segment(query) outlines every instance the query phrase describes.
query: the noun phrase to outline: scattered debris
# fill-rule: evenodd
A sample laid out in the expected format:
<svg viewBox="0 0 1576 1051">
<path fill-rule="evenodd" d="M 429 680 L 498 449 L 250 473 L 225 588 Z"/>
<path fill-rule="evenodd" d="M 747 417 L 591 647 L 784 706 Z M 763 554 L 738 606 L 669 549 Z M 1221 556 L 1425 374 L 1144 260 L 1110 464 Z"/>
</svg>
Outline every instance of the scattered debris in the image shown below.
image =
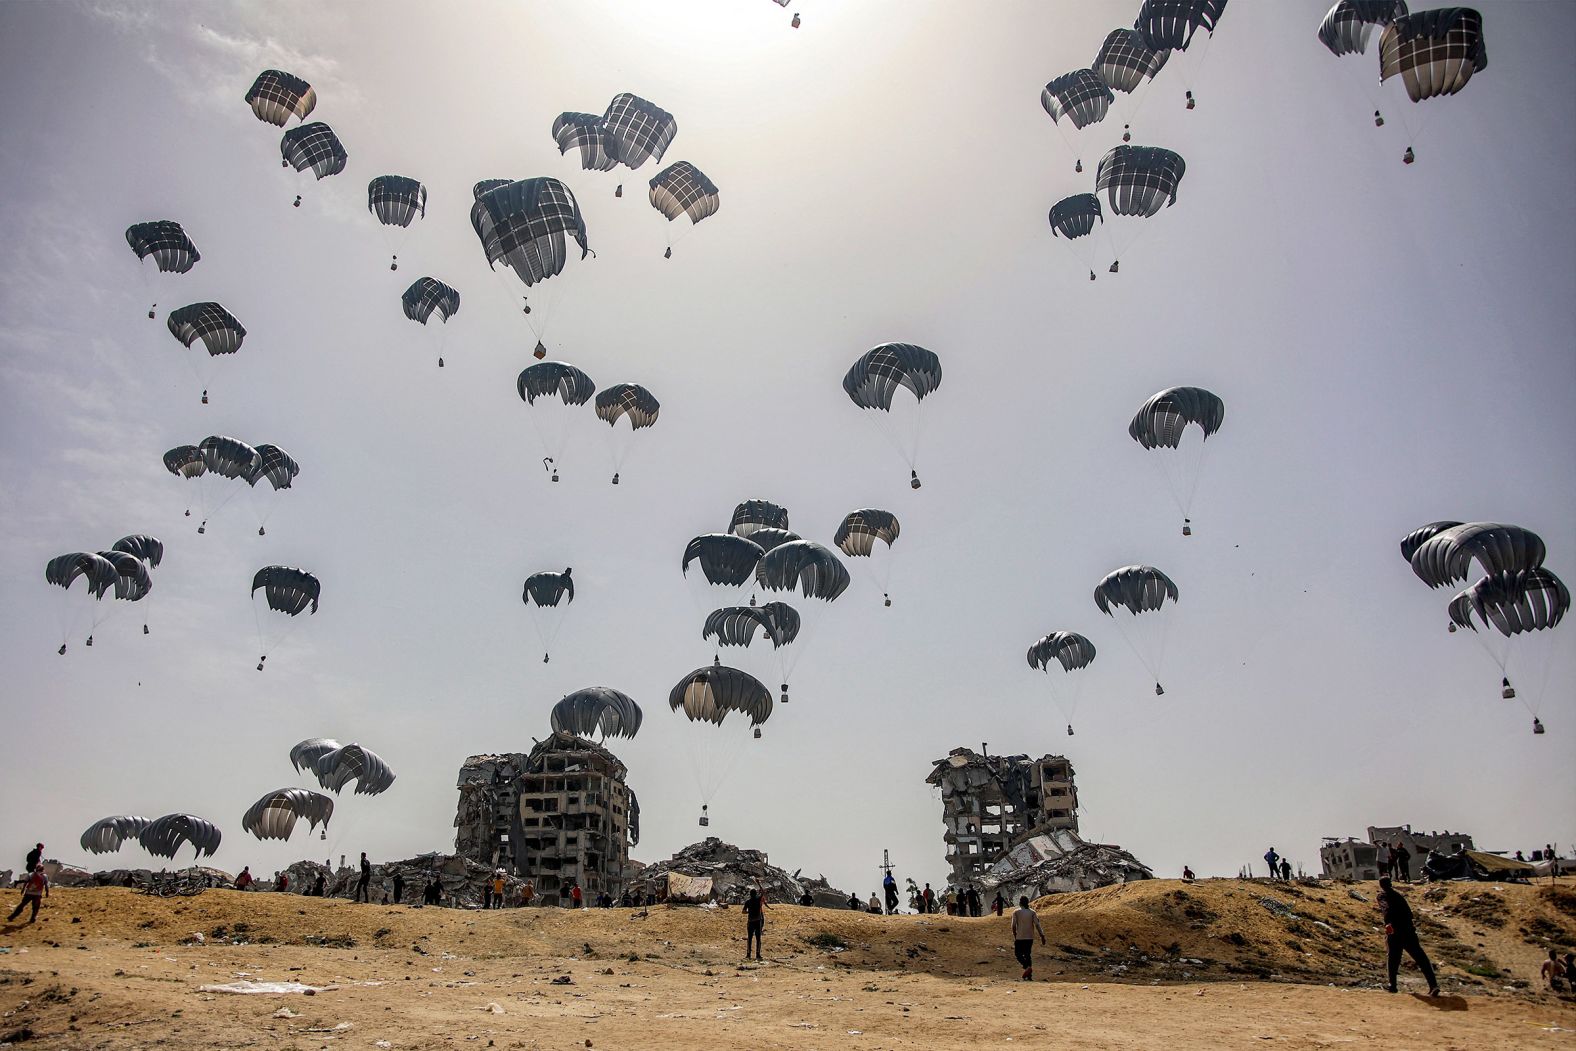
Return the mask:
<svg viewBox="0 0 1576 1051">
<path fill-rule="evenodd" d="M 317 987 L 294 981 L 278 982 L 263 982 L 242 980 L 228 983 L 201 985 L 198 991 L 212 993 L 245 994 L 295 994 L 314 995 L 319 992 L 334 989 L 338 986 L 329 986 Z"/>
<path fill-rule="evenodd" d="M 1009 901 L 1025 896 L 1035 899 L 1051 894 L 1083 891 L 1109 885 L 1153 878 L 1152 872 L 1131 854 L 1117 846 L 1083 841 L 1074 830 L 1064 829 L 1034 835 L 1015 846 L 999 859 L 979 881 L 983 893 L 999 890 Z"/>
<path fill-rule="evenodd" d="M 846 909 L 849 895 L 830 886 L 824 878 L 804 879 L 770 863 L 765 852 L 733 846 L 713 836 L 681 849 L 670 859 L 645 866 L 631 882 L 631 889 L 641 896 L 651 892 L 660 900 L 695 902 L 710 901 L 730 905 L 742 905 L 751 890 L 759 886 L 769 902 L 797 904 L 807 891 L 817 906 Z"/>
</svg>

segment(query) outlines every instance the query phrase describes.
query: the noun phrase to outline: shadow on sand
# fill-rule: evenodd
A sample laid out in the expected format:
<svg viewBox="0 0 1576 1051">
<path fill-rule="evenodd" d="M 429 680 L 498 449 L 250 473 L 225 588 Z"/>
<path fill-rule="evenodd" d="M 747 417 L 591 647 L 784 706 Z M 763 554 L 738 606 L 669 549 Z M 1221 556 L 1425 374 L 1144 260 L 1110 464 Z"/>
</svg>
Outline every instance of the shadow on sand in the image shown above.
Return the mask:
<svg viewBox="0 0 1576 1051">
<path fill-rule="evenodd" d="M 1468 1011 L 1468 1003 L 1465 997 L 1454 995 L 1431 996 L 1424 993 L 1412 993 L 1413 998 L 1441 1011 Z"/>
</svg>

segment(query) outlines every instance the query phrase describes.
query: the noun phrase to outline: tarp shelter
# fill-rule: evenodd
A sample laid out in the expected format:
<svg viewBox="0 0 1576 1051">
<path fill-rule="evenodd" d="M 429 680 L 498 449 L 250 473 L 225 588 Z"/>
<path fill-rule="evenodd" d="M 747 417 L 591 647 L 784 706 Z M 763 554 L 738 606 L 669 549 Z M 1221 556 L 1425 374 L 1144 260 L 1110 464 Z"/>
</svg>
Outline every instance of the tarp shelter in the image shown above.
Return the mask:
<svg viewBox="0 0 1576 1051">
<path fill-rule="evenodd" d="M 683 903 L 703 903 L 711 900 L 713 891 L 713 881 L 711 877 L 687 876 L 670 870 L 667 874 L 667 901 Z"/>
</svg>

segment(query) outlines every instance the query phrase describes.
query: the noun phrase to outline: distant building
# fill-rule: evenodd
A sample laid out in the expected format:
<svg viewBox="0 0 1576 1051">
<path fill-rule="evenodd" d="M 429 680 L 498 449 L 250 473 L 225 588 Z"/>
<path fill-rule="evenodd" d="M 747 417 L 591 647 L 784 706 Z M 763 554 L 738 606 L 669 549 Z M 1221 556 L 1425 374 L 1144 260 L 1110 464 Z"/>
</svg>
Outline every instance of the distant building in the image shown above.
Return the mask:
<svg viewBox="0 0 1576 1051">
<path fill-rule="evenodd" d="M 1358 880 L 1372 880 L 1380 877 L 1379 854 L 1377 846 L 1348 837 L 1343 839 L 1326 837 L 1320 849 L 1323 876 L 1327 878 Z"/>
<path fill-rule="evenodd" d="M 570 885 L 578 881 L 588 902 L 605 890 L 617 898 L 634 871 L 627 852 L 639 841 L 639 801 L 625 783 L 626 768 L 610 751 L 588 740 L 557 731 L 526 754 L 515 753 L 471 756 L 462 766 L 458 781 L 460 799 L 455 820 L 457 854 L 534 882 L 538 901 L 545 905 L 567 904 Z"/>
<path fill-rule="evenodd" d="M 935 761 L 926 782 L 941 789 L 945 837 L 952 884 L 960 886 L 978 882 L 1014 845 L 1030 834 L 1065 830 L 1077 832 L 1077 796 L 1072 765 L 1066 757 L 1047 755 L 1035 760 L 1023 755 L 1000 757 L 977 753 L 967 748 L 956 748 L 946 758 Z"/>
<path fill-rule="evenodd" d="M 1413 832 L 1410 825 L 1392 826 L 1368 826 L 1367 831 L 1369 842 L 1381 848 L 1381 860 L 1388 861 L 1390 851 L 1397 842 L 1401 843 L 1409 855 L 1407 863 L 1409 871 L 1402 875 L 1408 879 L 1417 879 L 1422 877 L 1424 859 L 1430 851 L 1448 856 L 1475 849 L 1472 837 L 1468 834 L 1459 832 L 1433 832 L 1425 833 Z"/>
</svg>

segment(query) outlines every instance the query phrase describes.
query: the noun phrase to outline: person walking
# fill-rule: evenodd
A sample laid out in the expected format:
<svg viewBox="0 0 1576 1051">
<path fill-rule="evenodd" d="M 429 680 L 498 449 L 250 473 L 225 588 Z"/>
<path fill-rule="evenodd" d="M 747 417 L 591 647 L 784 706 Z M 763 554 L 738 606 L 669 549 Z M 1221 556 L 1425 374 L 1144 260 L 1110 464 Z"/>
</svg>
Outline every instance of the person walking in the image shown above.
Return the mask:
<svg viewBox="0 0 1576 1051">
<path fill-rule="evenodd" d="M 403 878 L 401 872 L 397 869 L 392 876 L 392 897 L 394 905 L 400 904 L 403 891 Z"/>
<path fill-rule="evenodd" d="M 36 920 L 42 899 L 50 895 L 50 883 L 44 871 L 42 863 L 37 863 L 31 871 L 24 884 L 21 898 L 16 907 L 9 916 L 7 922 L 14 921 L 30 903 L 32 910 L 28 923 L 33 924 Z"/>
<path fill-rule="evenodd" d="M 1042 946 L 1046 944 L 1046 937 L 1037 915 L 1029 905 L 1028 896 L 1019 896 L 1019 907 L 1014 913 L 1011 919 L 1015 958 L 1023 968 L 1022 981 L 1033 981 L 1033 964 L 1032 957 L 1033 939 L 1037 933 Z"/>
<path fill-rule="evenodd" d="M 999 917 L 1003 915 L 1006 902 L 999 889 L 993 901 L 992 906 L 995 915 Z"/>
<path fill-rule="evenodd" d="M 746 960 L 750 959 L 750 949 L 753 943 L 755 950 L 755 960 L 761 961 L 761 945 L 764 926 L 764 909 L 768 907 L 758 885 L 750 893 L 744 905 L 746 917 Z"/>
<path fill-rule="evenodd" d="M 583 908 L 583 892 L 577 880 L 571 884 L 570 894 L 571 902 L 571 907 L 577 910 Z"/>
<path fill-rule="evenodd" d="M 23 870 L 25 878 L 31 874 L 43 860 L 44 843 L 38 842 L 35 846 L 26 856 L 25 866 Z"/>
<path fill-rule="evenodd" d="M 494 873 L 492 883 L 493 908 L 501 910 L 504 906 L 505 874 L 503 868 L 497 868 Z"/>
<path fill-rule="evenodd" d="M 1405 883 L 1410 883 L 1410 853 L 1401 841 L 1397 841 L 1392 850 L 1392 857 L 1394 861 L 1397 876 Z"/>
<path fill-rule="evenodd" d="M 920 911 L 925 914 L 930 914 L 934 912 L 935 895 L 929 883 L 927 881 L 921 894 L 921 902 L 922 906 Z"/>
<path fill-rule="evenodd" d="M 970 885 L 967 890 L 968 914 L 972 917 L 978 917 L 982 916 L 982 903 L 979 891 L 976 886 Z"/>
<path fill-rule="evenodd" d="M 1271 880 L 1277 879 L 1279 872 L 1279 856 L 1273 845 L 1263 856 L 1269 870 L 1269 876 Z"/>
<path fill-rule="evenodd" d="M 1377 904 L 1382 914 L 1385 927 L 1387 951 L 1387 989 L 1391 994 L 1397 991 L 1396 979 L 1403 951 L 1411 956 L 1428 983 L 1430 996 L 1438 996 L 1440 991 L 1433 968 L 1418 939 L 1412 912 L 1405 898 L 1393 888 L 1392 880 L 1387 876 L 1379 880 L 1380 891 Z"/>
<path fill-rule="evenodd" d="M 372 868 L 365 851 L 360 853 L 360 876 L 355 891 L 354 901 L 370 903 L 370 885 Z"/>
<path fill-rule="evenodd" d="M 897 912 L 899 898 L 897 882 L 889 869 L 883 879 L 883 890 L 886 914 L 891 915 Z"/>
</svg>

